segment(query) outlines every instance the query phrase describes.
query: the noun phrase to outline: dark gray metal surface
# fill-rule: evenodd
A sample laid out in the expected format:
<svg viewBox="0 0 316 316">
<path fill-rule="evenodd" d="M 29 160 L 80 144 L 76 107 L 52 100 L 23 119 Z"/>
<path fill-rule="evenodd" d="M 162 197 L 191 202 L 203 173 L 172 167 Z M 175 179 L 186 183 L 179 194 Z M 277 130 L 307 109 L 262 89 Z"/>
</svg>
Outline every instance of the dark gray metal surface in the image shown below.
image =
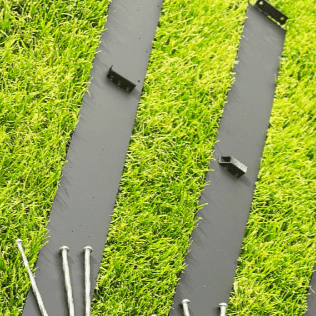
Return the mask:
<svg viewBox="0 0 316 316">
<path fill-rule="evenodd" d="M 314 267 L 314 272 L 311 279 L 309 291 L 309 295 L 307 299 L 307 309 L 308 309 L 304 315 L 305 316 L 316 316 L 316 264 Z"/>
<path fill-rule="evenodd" d="M 76 315 L 84 315 L 84 266 L 83 247 L 92 245 L 91 264 L 91 283 L 94 288 L 105 244 L 107 234 L 129 143 L 149 58 L 163 0 L 115 0 L 110 4 L 108 19 L 106 25 L 107 30 L 102 35 L 101 44 L 95 57 L 91 74 L 93 78 L 89 91 L 84 97 L 79 121 L 72 138 L 67 156 L 68 161 L 64 168 L 61 182 L 51 212 L 48 228 L 50 237 L 47 244 L 40 252 L 37 263 L 36 281 L 49 316 L 68 316 L 67 301 L 63 277 L 62 262 L 58 249 L 65 244 L 70 248 L 68 255 Z M 112 64 L 116 72 L 138 84 L 129 94 L 112 83 L 106 76 Z M 33 293 L 29 291 L 22 316 L 31 316 L 40 315 Z"/>
<path fill-rule="evenodd" d="M 215 170 L 208 173 L 205 181 L 212 183 L 203 190 L 200 203 L 209 203 L 198 214 L 201 219 L 197 228 L 193 231 L 192 238 L 193 242 L 185 261 L 187 266 L 181 275 L 175 294 L 170 316 L 183 316 L 183 311 L 181 305 L 183 299 L 190 299 L 189 307 L 191 316 L 219 316 L 219 303 L 227 302 L 231 291 L 238 259 L 255 187 L 271 111 L 275 90 L 275 78 L 278 74 L 279 60 L 282 54 L 285 35 L 285 31 L 255 8 L 249 5 L 248 14 L 248 19 L 246 20 L 237 60 L 240 62 L 235 66 L 236 79 L 228 96 L 217 137 L 219 141 L 215 146 L 214 157 L 217 160 L 210 163 L 210 169 Z M 246 174 L 237 179 L 224 168 L 219 165 L 218 160 L 220 156 L 233 156 L 248 167 Z"/>
</svg>

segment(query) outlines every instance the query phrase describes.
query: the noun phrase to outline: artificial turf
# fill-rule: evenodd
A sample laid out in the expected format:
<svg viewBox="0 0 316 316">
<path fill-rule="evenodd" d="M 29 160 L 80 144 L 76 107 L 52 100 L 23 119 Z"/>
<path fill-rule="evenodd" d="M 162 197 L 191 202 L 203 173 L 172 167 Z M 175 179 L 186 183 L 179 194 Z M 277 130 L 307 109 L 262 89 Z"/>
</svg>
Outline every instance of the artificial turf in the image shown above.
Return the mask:
<svg viewBox="0 0 316 316">
<path fill-rule="evenodd" d="M 198 203 L 204 183 L 227 93 L 233 81 L 233 69 L 247 7 L 246 0 L 191 0 L 165 0 L 124 170 L 93 301 L 93 315 L 168 315 L 174 291 L 193 228 L 196 224 L 195 215 L 200 207 Z M 86 89 L 93 58 L 103 26 L 109 1 L 56 1 L 50 0 L 26 1 L 0 0 L 0 167 L 0 315 L 18 315 L 22 308 L 29 284 L 14 242 L 17 237 L 22 237 L 30 264 L 34 264 L 46 232 L 47 219 L 59 181 L 68 143 L 77 120 L 80 103 Z M 302 315 L 305 308 L 306 292 L 316 256 L 315 193 L 316 112 L 314 108 L 316 76 L 315 40 L 316 6 L 311 1 L 270 1 L 289 16 L 288 29 L 272 115 L 257 186 L 230 301 L 228 315 Z"/>
<path fill-rule="evenodd" d="M 49 212 L 56 192 L 65 160 L 67 145 L 77 120 L 82 98 L 87 88 L 92 62 L 99 43 L 99 38 L 104 26 L 109 0 L 86 0 L 82 1 L 40 0 L 33 1 L 17 0 L 0 0 L 0 315 L 19 315 L 25 298 L 30 285 L 15 244 L 16 238 L 22 238 L 26 254 L 33 267 L 42 242 L 45 238 Z"/>
</svg>

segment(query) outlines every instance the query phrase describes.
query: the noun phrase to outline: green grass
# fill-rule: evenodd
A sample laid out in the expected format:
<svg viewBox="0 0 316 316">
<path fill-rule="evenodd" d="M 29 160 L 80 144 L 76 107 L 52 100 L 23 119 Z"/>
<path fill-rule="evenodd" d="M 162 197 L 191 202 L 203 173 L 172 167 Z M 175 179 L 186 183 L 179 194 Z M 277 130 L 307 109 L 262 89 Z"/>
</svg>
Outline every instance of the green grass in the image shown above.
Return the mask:
<svg viewBox="0 0 316 316">
<path fill-rule="evenodd" d="M 183 261 L 189 242 L 189 238 L 194 226 L 194 217 L 199 208 L 198 203 L 203 187 L 217 133 L 217 128 L 228 90 L 232 83 L 232 70 L 235 60 L 247 6 L 245 1 L 234 5 L 234 1 L 166 0 L 163 9 L 146 79 L 144 90 L 139 107 L 118 196 L 105 250 L 98 283 L 98 291 L 94 298 L 93 315 L 167 315 L 170 309 L 175 286 L 180 272 L 183 268 Z"/>
<path fill-rule="evenodd" d="M 109 0 L 96 1 L 92 0 L 77 1 L 45 0 L 30 1 L 18 0 L 0 0 L 0 286 L 0 315 L 18 315 L 29 287 L 26 271 L 22 269 L 21 258 L 15 244 L 15 239 L 22 238 L 30 264 L 34 264 L 42 242 L 46 234 L 47 217 L 57 188 L 65 158 L 67 145 L 76 122 L 83 95 L 87 88 L 89 75 L 96 49 L 99 44 L 99 37 L 103 29 Z"/>
<path fill-rule="evenodd" d="M 246 0 L 165 0 L 135 124 L 102 263 L 93 304 L 93 315 L 167 315 L 195 222 L 195 215 L 199 208 L 198 202 L 204 183 L 227 93 L 233 81 L 232 69 L 236 57 L 247 5 Z M 82 97 L 87 88 L 89 73 L 102 29 L 109 0 L 54 1 L 50 0 L 27 1 L 0 0 L 0 254 L 0 315 L 18 315 L 22 308 L 29 284 L 14 242 L 17 237 L 23 238 L 28 258 L 33 266 L 46 233 L 47 217 L 58 185 L 70 135 L 75 126 Z M 302 315 L 305 308 L 306 292 L 316 256 L 315 189 L 316 113 L 315 109 L 316 59 L 313 53 L 316 49 L 316 7 L 311 1 L 270 1 L 290 17 L 287 26 L 288 31 L 272 116 L 257 186 L 230 302 L 228 315 Z"/>
</svg>

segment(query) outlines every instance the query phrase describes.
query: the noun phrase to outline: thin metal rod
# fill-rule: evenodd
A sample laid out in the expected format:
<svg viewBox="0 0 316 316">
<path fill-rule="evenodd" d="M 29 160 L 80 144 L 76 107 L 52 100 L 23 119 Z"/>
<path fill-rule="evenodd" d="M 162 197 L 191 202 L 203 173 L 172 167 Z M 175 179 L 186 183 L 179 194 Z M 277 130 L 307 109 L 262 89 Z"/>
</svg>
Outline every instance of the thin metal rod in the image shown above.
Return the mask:
<svg viewBox="0 0 316 316">
<path fill-rule="evenodd" d="M 29 266 L 29 264 L 22 245 L 22 241 L 21 239 L 17 239 L 16 241 L 18 248 L 21 253 L 24 264 L 27 269 L 29 277 L 31 283 L 32 289 L 36 298 L 38 305 L 42 315 L 44 316 L 48 316 L 46 309 L 45 309 L 43 301 L 39 291 L 37 287 L 35 279 Z"/>
<path fill-rule="evenodd" d="M 65 285 L 67 294 L 67 298 L 69 311 L 69 315 L 71 316 L 75 316 L 73 299 L 71 282 L 70 278 L 70 274 L 68 262 L 67 253 L 69 252 L 69 248 L 66 246 L 62 246 L 60 249 L 61 255 L 62 253 L 62 258 L 63 268 L 65 280 Z"/>
<path fill-rule="evenodd" d="M 84 247 L 85 267 L 85 316 L 90 316 L 91 302 L 91 296 L 90 292 L 91 288 L 90 273 L 90 257 L 91 253 L 93 250 L 91 246 L 88 246 Z"/>
<path fill-rule="evenodd" d="M 226 316 L 227 304 L 225 303 L 221 303 L 219 304 L 220 310 L 220 316 Z"/>
<path fill-rule="evenodd" d="M 185 316 L 190 316 L 188 304 L 190 301 L 191 300 L 185 299 L 182 301 L 184 313 Z"/>
</svg>

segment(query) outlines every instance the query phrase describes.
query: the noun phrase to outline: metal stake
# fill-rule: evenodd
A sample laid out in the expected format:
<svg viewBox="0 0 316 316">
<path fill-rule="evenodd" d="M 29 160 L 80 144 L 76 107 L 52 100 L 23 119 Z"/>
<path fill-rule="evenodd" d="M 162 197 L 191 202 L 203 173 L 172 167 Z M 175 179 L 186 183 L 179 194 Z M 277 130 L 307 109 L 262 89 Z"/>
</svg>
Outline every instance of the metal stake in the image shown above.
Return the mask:
<svg viewBox="0 0 316 316">
<path fill-rule="evenodd" d="M 66 246 L 62 246 L 60 249 L 62 256 L 63 267 L 65 280 L 65 284 L 67 295 L 68 305 L 69 311 L 69 315 L 71 316 L 75 316 L 73 299 L 72 290 L 71 284 L 69 267 L 68 262 L 67 253 L 69 252 L 69 248 Z"/>
<path fill-rule="evenodd" d="M 191 300 L 185 299 L 182 301 L 184 313 L 185 316 L 190 316 L 188 305 L 188 304 L 190 301 Z"/>
<path fill-rule="evenodd" d="M 91 291 L 90 272 L 90 255 L 93 250 L 91 246 L 86 246 L 85 248 L 84 246 L 85 265 L 85 314 L 86 316 L 90 316 L 91 302 L 90 289 Z"/>
<path fill-rule="evenodd" d="M 225 303 L 221 303 L 219 304 L 220 310 L 220 316 L 226 316 L 227 304 Z"/>
<path fill-rule="evenodd" d="M 24 264 L 27 269 L 29 277 L 29 278 L 31 282 L 32 289 L 36 298 L 38 305 L 42 315 L 44 316 L 48 316 L 46 309 L 45 309 L 43 301 L 39 291 L 36 284 L 35 279 L 29 266 L 29 264 L 26 256 L 24 252 L 21 239 L 17 239 L 16 241 L 18 248 L 21 253 Z"/>
</svg>

